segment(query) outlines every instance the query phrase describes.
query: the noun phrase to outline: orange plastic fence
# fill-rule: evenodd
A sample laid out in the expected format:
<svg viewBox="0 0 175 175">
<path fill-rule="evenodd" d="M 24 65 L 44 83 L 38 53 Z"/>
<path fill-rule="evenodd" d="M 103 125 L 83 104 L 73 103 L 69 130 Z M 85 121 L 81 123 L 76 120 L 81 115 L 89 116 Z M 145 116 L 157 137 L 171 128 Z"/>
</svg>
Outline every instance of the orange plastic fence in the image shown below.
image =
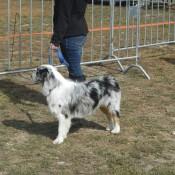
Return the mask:
<svg viewBox="0 0 175 175">
<path fill-rule="evenodd" d="M 42 35 L 40 34 L 44 35 L 48 35 L 48 36 L 52 34 L 52 32 L 34 32 L 32 33 L 18 33 L 4 36 L 0 36 L 0 41 L 4 41 L 10 39 L 10 38 L 23 37 L 27 37 L 33 35 L 31 36 Z M 140 24 L 139 26 L 140 28 L 151 27 L 158 26 L 167 25 L 171 25 L 175 24 L 175 21 L 168 21 L 166 22 L 152 23 Z M 135 25 L 130 25 L 128 26 L 125 25 L 121 26 L 116 26 L 112 29 L 116 30 L 120 30 L 131 29 L 138 27 Z M 89 29 L 90 32 L 108 31 L 110 30 L 110 27 L 102 27 L 104 28 L 98 27 L 100 28 Z"/>
</svg>

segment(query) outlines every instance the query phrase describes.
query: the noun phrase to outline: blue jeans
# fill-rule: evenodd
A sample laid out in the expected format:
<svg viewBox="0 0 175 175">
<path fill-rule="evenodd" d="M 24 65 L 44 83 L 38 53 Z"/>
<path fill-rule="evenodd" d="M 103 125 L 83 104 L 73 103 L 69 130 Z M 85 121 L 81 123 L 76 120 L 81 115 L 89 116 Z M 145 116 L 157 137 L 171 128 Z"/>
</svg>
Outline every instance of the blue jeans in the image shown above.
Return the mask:
<svg viewBox="0 0 175 175">
<path fill-rule="evenodd" d="M 82 49 L 86 40 L 86 36 L 84 35 L 79 36 L 66 38 L 60 43 L 61 50 L 63 54 L 65 59 L 69 64 L 69 69 L 68 67 L 69 74 L 69 78 L 73 80 L 80 81 L 84 81 L 85 79 L 85 78 L 82 71 L 80 63 L 81 63 Z"/>
</svg>

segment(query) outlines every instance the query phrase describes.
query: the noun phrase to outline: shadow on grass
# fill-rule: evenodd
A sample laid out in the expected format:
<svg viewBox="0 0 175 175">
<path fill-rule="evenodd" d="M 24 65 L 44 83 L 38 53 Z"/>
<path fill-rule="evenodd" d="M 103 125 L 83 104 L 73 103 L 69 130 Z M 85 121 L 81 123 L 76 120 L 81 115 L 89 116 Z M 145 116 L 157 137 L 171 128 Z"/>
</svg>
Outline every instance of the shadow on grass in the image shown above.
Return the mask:
<svg viewBox="0 0 175 175">
<path fill-rule="evenodd" d="M 9 97 L 12 102 L 17 103 L 22 103 L 21 101 L 23 100 L 32 102 L 36 102 L 42 104 L 46 104 L 46 100 L 44 96 L 39 92 L 31 89 L 25 86 L 26 85 L 21 85 L 7 79 L 8 80 L 0 80 L 0 91 L 1 91 Z"/>
<path fill-rule="evenodd" d="M 171 64 L 175 64 L 175 58 L 160 58 L 165 61 L 166 61 Z"/>
<path fill-rule="evenodd" d="M 30 123 L 26 121 L 20 120 L 16 120 L 12 119 L 14 120 L 6 120 L 2 121 L 3 124 L 8 127 L 12 127 L 16 129 L 28 132 L 29 134 L 33 134 L 40 135 L 54 139 L 57 135 L 58 129 L 57 131 L 58 124 L 57 122 L 53 122 L 39 123 L 35 123 L 37 122 Z M 84 119 L 73 119 L 73 124 L 71 128 L 69 133 L 73 133 L 78 131 L 81 128 L 88 128 L 98 130 L 104 130 L 106 129 L 102 126 L 92 121 L 88 121 Z"/>
</svg>

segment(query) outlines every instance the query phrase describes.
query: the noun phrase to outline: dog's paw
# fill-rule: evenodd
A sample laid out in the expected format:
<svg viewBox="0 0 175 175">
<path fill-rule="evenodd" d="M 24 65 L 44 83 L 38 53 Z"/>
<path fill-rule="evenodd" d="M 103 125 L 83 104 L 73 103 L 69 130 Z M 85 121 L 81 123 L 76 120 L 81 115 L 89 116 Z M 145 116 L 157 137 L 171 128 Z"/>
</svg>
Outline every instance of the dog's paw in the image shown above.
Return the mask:
<svg viewBox="0 0 175 175">
<path fill-rule="evenodd" d="M 57 137 L 53 142 L 53 144 L 59 144 L 63 143 L 64 140 L 63 137 Z"/>
<path fill-rule="evenodd" d="M 111 133 L 116 134 L 120 133 L 120 126 L 116 127 L 111 131 Z"/>
<path fill-rule="evenodd" d="M 108 125 L 106 128 L 106 131 L 111 131 L 110 127 Z"/>
<path fill-rule="evenodd" d="M 111 123 L 110 122 L 106 128 L 106 131 L 112 131 L 113 129 L 113 124 Z"/>
</svg>

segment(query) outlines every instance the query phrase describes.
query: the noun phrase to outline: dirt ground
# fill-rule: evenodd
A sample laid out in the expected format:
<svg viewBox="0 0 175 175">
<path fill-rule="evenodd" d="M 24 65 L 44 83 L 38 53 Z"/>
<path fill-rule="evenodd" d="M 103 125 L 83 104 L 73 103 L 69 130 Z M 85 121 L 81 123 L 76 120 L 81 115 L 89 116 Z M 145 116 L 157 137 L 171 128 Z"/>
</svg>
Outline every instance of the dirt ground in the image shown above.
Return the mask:
<svg viewBox="0 0 175 175">
<path fill-rule="evenodd" d="M 175 45 L 153 47 L 150 49 L 142 49 L 141 54 L 141 63 L 152 79 L 147 81 L 139 70 L 132 69 L 125 75 L 119 72 L 117 63 L 110 63 L 103 65 L 83 67 L 88 79 L 97 76 L 110 74 L 118 79 L 122 90 L 121 119 L 121 133 L 117 135 L 113 135 L 104 130 L 107 122 L 105 117 L 100 111 L 86 119 L 76 121 L 72 127 L 68 137 L 62 145 L 53 145 L 52 140 L 57 136 L 57 122 L 49 113 L 44 97 L 40 94 L 40 89 L 38 85 L 32 85 L 30 78 L 31 73 L 3 76 L 0 77 L 0 175 L 36 175 L 57 174 L 68 175 L 88 174 L 103 175 L 175 175 L 175 85 Z M 67 72 L 63 69 L 59 70 L 67 77 Z"/>
</svg>

